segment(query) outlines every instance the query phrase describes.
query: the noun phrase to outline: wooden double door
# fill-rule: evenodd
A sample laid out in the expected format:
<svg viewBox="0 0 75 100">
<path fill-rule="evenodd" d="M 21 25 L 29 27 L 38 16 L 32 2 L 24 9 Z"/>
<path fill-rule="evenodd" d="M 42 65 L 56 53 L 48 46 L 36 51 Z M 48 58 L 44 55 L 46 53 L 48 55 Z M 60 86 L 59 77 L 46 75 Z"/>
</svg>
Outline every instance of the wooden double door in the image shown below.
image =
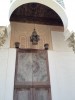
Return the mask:
<svg viewBox="0 0 75 100">
<path fill-rule="evenodd" d="M 14 100 L 51 100 L 51 95 L 50 80 L 49 75 L 48 60 L 47 51 L 45 50 L 34 50 L 26 49 L 28 50 L 22 49 L 18 49 L 17 52 L 16 65 L 15 76 L 14 91 Z"/>
</svg>

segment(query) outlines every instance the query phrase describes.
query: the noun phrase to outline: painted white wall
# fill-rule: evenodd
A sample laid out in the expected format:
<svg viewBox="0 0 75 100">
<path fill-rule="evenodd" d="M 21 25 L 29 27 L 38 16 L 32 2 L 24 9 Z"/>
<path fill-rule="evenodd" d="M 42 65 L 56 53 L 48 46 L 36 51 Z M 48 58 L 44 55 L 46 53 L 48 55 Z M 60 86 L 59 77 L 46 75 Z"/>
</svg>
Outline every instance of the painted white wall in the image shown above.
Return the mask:
<svg viewBox="0 0 75 100">
<path fill-rule="evenodd" d="M 7 69 L 8 63 L 8 50 L 6 49 L 0 49 L 0 100 L 5 100 L 5 92 L 6 86 L 5 88 L 6 80 Z"/>
<path fill-rule="evenodd" d="M 52 100 L 75 100 L 75 54 L 71 52 L 60 52 L 48 51 L 49 63 L 50 74 L 51 82 L 52 96 Z"/>
<path fill-rule="evenodd" d="M 0 100 L 13 100 L 13 92 L 14 78 L 15 65 L 16 51 L 15 49 L 0 49 Z"/>
<path fill-rule="evenodd" d="M 72 51 L 72 48 L 70 48 L 69 49 L 68 44 L 65 40 L 65 36 L 64 38 L 63 32 L 51 31 L 52 40 L 53 50 L 54 51 L 67 51 L 65 52 L 70 51 Z"/>
</svg>

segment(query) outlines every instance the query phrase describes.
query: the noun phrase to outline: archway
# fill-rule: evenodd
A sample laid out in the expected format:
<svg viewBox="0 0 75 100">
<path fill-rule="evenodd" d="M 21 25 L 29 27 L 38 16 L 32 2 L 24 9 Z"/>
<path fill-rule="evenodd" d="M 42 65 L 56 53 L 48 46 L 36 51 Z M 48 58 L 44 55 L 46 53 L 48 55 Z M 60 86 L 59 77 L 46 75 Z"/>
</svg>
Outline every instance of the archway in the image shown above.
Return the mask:
<svg viewBox="0 0 75 100">
<path fill-rule="evenodd" d="M 9 20 L 10 18 L 10 17 L 14 10 L 20 6 L 24 4 L 31 3 L 39 3 L 44 5 L 47 6 L 55 11 L 60 17 L 63 23 L 64 28 L 64 32 L 67 28 L 68 22 L 67 16 L 63 8 L 57 3 L 53 0 L 48 1 L 50 0 L 43 1 L 43 0 L 42 1 L 38 0 L 34 1 L 36 0 L 32 0 L 24 1 L 26 0 L 19 1 L 21 0 L 17 0 L 13 2 L 10 8 L 9 13 Z"/>
</svg>

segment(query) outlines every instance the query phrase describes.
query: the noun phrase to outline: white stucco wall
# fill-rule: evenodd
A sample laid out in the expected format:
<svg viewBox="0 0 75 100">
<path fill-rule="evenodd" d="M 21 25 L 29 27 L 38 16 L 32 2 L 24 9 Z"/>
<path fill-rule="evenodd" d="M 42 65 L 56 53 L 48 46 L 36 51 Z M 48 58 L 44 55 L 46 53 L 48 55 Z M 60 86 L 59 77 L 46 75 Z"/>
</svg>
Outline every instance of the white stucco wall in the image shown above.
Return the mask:
<svg viewBox="0 0 75 100">
<path fill-rule="evenodd" d="M 49 63 L 50 75 L 51 81 L 52 95 L 52 100 L 75 100 L 75 54 L 71 52 L 58 52 L 48 51 Z"/>
<path fill-rule="evenodd" d="M 66 52 L 71 51 L 72 52 L 73 51 L 72 48 L 69 47 L 67 42 L 65 40 L 65 36 L 64 38 L 63 32 L 53 31 L 51 31 L 52 40 L 53 50 L 54 51 L 58 51 L 62 52 L 60 51 Z"/>
<path fill-rule="evenodd" d="M 13 92 L 14 78 L 15 65 L 16 51 L 15 49 L 0 49 L 0 100 L 13 100 Z"/>
<path fill-rule="evenodd" d="M 8 62 L 8 58 L 7 60 L 8 56 L 8 50 L 6 50 L 0 49 L 0 100 L 4 100 L 5 98 L 5 90 L 6 78 L 7 70 Z"/>
</svg>

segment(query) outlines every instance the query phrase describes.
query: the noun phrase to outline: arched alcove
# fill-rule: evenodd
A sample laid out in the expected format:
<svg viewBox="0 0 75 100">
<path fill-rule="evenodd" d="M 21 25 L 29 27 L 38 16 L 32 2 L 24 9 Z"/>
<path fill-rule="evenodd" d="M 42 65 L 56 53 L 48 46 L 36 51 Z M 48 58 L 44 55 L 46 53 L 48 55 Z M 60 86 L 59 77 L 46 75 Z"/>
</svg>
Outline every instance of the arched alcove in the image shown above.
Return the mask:
<svg viewBox="0 0 75 100">
<path fill-rule="evenodd" d="M 13 22 L 13 21 L 27 23 L 33 23 L 45 25 L 49 25 L 60 26 L 64 26 L 62 20 L 58 14 L 52 9 L 42 4 L 38 3 L 26 3 L 28 4 L 24 4 L 20 6 L 14 10 L 10 17 L 10 21 Z"/>
<path fill-rule="evenodd" d="M 13 12 L 10 17 L 11 24 L 12 30 L 11 34 L 13 34 L 11 39 L 11 47 L 14 47 L 15 42 L 20 42 L 21 44 L 21 46 L 19 47 L 24 48 L 28 48 L 43 49 L 44 44 L 47 43 L 49 44 L 49 49 L 52 49 L 52 42 L 51 35 L 51 31 L 55 30 L 58 31 L 64 31 L 64 25 L 62 19 L 60 17 L 54 10 L 47 6 L 43 4 L 37 3 L 28 3 L 21 5 L 13 11 Z M 35 26 L 36 30 L 40 36 L 41 38 L 39 44 L 37 46 L 33 46 L 30 42 L 29 39 L 32 32 L 34 28 L 34 24 L 36 24 Z M 16 37 L 13 37 L 14 36 Z"/>
</svg>

